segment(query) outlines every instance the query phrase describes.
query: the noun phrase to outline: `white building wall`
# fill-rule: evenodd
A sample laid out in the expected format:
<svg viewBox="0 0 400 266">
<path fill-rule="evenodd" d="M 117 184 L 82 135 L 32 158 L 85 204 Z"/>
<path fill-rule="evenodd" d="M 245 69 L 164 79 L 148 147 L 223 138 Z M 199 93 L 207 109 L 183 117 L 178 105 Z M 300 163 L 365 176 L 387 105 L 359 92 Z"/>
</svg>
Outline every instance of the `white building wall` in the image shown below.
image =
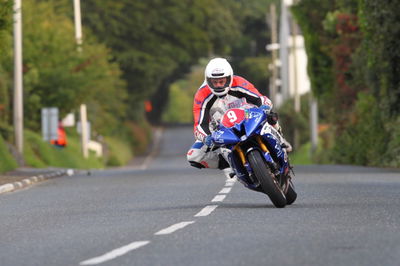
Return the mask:
<svg viewBox="0 0 400 266">
<path fill-rule="evenodd" d="M 297 90 L 300 95 L 309 92 L 311 88 L 310 81 L 307 72 L 307 56 L 304 45 L 304 37 L 301 35 L 296 35 L 296 49 L 293 49 L 294 45 L 293 36 L 289 36 L 289 48 L 290 46 L 289 53 L 289 94 L 291 98 L 295 95 L 295 88 L 297 83 Z M 297 63 L 297 67 L 295 67 L 295 62 Z M 294 58 L 296 54 L 296 59 Z M 297 71 L 297 73 L 294 72 Z"/>
</svg>

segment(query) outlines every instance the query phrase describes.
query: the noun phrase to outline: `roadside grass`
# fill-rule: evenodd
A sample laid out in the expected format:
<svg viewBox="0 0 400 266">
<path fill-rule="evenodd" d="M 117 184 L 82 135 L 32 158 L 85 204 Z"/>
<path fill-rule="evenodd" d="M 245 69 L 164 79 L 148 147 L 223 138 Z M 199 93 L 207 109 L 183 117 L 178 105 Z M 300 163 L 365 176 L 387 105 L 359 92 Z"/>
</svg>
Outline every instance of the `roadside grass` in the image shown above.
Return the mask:
<svg viewBox="0 0 400 266">
<path fill-rule="evenodd" d="M 41 136 L 30 131 L 26 130 L 25 132 L 24 145 L 24 158 L 27 165 L 39 168 L 51 166 L 56 167 L 66 167 L 82 169 L 100 168 L 104 168 L 104 163 L 102 158 L 96 158 L 94 154 L 90 154 L 88 159 L 84 158 L 80 149 L 80 144 L 79 139 L 74 136 L 67 137 L 68 145 L 64 148 L 55 146 L 42 140 Z"/>
<path fill-rule="evenodd" d="M 17 163 L 16 161 L 10 153 L 6 144 L 1 135 L 0 136 L 0 173 L 9 171 L 14 169 L 17 167 Z"/>
<path fill-rule="evenodd" d="M 107 157 L 106 160 L 106 165 L 109 166 L 117 166 L 126 165 L 130 159 L 134 156 L 132 149 L 131 150 L 125 142 L 118 139 L 109 137 L 105 137 L 105 141 L 107 145 L 106 148 Z"/>
<path fill-rule="evenodd" d="M 311 148 L 311 144 L 309 142 L 303 145 L 298 149 L 291 154 L 289 155 L 290 161 L 292 165 L 308 165 L 313 164 L 313 160 L 312 160 L 310 152 Z"/>
<path fill-rule="evenodd" d="M 81 169 L 102 169 L 108 166 L 120 166 L 126 164 L 133 156 L 132 148 L 123 141 L 117 138 L 107 137 L 104 140 L 105 151 L 102 157 L 98 157 L 92 152 L 89 153 L 89 157 L 85 159 L 82 154 L 80 140 L 80 136 L 72 130 L 67 130 L 67 141 L 68 143 L 66 147 L 58 147 L 42 140 L 41 135 L 25 129 L 24 134 L 24 151 L 23 156 L 26 166 L 37 168 L 55 167 Z M 6 143 L 0 135 L 0 173 L 2 173 L 16 169 L 18 165 L 12 154 L 10 153 Z"/>
</svg>

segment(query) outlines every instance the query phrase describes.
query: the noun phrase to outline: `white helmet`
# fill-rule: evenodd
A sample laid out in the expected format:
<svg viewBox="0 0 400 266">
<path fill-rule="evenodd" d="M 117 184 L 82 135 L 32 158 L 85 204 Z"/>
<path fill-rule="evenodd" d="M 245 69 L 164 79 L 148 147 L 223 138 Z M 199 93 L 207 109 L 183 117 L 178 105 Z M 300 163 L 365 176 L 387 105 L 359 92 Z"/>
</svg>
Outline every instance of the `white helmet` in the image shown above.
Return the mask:
<svg viewBox="0 0 400 266">
<path fill-rule="evenodd" d="M 214 94 L 218 96 L 223 96 L 227 94 L 232 84 L 233 78 L 233 71 L 231 66 L 227 60 L 223 58 L 213 58 L 207 65 L 205 71 L 205 78 L 208 85 L 211 89 Z M 212 79 L 219 78 L 224 78 L 222 77 L 226 77 L 227 79 L 225 83 L 222 87 L 214 87 L 211 81 Z"/>
</svg>

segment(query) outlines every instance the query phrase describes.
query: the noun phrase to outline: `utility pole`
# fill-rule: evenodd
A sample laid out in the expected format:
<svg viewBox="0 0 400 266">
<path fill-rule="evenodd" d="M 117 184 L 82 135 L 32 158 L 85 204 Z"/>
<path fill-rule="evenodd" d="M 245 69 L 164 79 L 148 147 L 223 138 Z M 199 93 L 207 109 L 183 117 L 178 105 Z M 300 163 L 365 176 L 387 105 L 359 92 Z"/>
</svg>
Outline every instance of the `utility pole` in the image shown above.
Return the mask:
<svg viewBox="0 0 400 266">
<path fill-rule="evenodd" d="M 294 109 L 297 115 L 298 114 L 299 114 L 301 110 L 300 96 L 299 92 L 298 75 L 298 70 L 297 49 L 297 26 L 294 20 L 293 16 L 291 16 L 292 36 L 292 43 L 291 47 L 293 58 L 293 72 L 294 100 Z M 294 132 L 294 147 L 298 149 L 300 141 L 299 136 L 300 135 L 299 130 L 296 126 Z"/>
<path fill-rule="evenodd" d="M 311 155 L 313 155 L 317 149 L 318 145 L 318 106 L 317 102 L 312 93 L 311 91 L 310 93 L 310 98 L 309 96 L 310 106 L 310 116 L 311 144 Z"/>
<path fill-rule="evenodd" d="M 88 132 L 87 113 L 87 109 L 85 104 L 81 104 L 80 109 L 81 134 L 81 141 L 82 151 L 84 158 L 88 158 Z M 82 52 L 82 34 L 81 15 L 80 0 L 74 0 L 74 12 L 75 32 L 75 36 L 77 45 L 77 49 L 79 53 Z"/>
<path fill-rule="evenodd" d="M 277 57 L 277 53 L 276 49 L 271 49 L 272 55 L 272 62 L 271 64 L 272 76 L 270 80 L 270 96 L 273 103 L 276 104 L 277 102 L 277 86 L 278 70 L 276 65 Z M 277 44 L 278 39 L 277 37 L 277 33 L 276 12 L 276 8 L 275 4 L 271 4 L 270 7 L 270 18 L 271 40 L 271 44 Z"/>
<path fill-rule="evenodd" d="M 75 36 L 79 52 L 81 51 L 82 39 L 82 32 L 81 19 L 81 15 L 80 0 L 74 0 L 74 13 L 75 31 Z"/>
<path fill-rule="evenodd" d="M 289 59 L 288 46 L 289 46 L 288 42 L 290 34 L 288 15 L 288 11 L 287 4 L 291 1 L 285 0 L 281 0 L 280 30 L 279 32 L 280 50 L 279 49 L 280 56 L 280 65 L 281 63 L 280 72 L 281 88 L 282 98 L 283 102 L 290 97 L 289 84 Z"/>
<path fill-rule="evenodd" d="M 82 150 L 84 158 L 88 158 L 88 139 L 89 139 L 88 135 L 88 131 L 87 124 L 88 126 L 87 117 L 87 111 L 86 106 L 85 104 L 81 104 L 80 109 L 81 134 Z"/>
<path fill-rule="evenodd" d="M 14 104 L 13 108 L 14 114 L 14 130 L 15 142 L 17 149 L 20 154 L 23 154 L 23 96 L 22 59 L 22 25 L 21 4 L 21 0 L 14 0 L 14 13 L 13 17 L 14 21 L 13 27 L 14 37 L 14 99 Z"/>
</svg>

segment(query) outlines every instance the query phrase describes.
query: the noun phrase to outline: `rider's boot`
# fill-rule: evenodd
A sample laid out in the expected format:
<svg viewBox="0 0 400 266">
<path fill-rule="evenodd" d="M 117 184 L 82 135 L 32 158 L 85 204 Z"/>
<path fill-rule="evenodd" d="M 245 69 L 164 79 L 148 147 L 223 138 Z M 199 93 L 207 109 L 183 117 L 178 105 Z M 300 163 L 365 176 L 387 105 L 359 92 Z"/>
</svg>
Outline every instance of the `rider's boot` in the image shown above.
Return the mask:
<svg viewBox="0 0 400 266">
<path fill-rule="evenodd" d="M 291 144 L 284 138 L 283 134 L 282 129 L 278 122 L 272 126 L 278 131 L 281 136 L 282 143 L 281 147 L 287 151 L 288 153 L 292 152 L 293 149 Z"/>
<path fill-rule="evenodd" d="M 278 114 L 274 112 L 270 112 L 267 117 L 267 119 L 268 123 L 274 127 L 278 132 L 280 134 L 282 145 L 281 145 L 289 154 L 292 150 L 292 146 L 283 136 L 282 128 L 280 126 L 278 120 Z"/>
<path fill-rule="evenodd" d="M 235 175 L 234 171 L 230 166 L 229 164 L 221 154 L 219 154 L 218 159 L 219 157 L 218 168 L 224 172 L 224 175 L 228 178 L 233 178 Z"/>
</svg>

